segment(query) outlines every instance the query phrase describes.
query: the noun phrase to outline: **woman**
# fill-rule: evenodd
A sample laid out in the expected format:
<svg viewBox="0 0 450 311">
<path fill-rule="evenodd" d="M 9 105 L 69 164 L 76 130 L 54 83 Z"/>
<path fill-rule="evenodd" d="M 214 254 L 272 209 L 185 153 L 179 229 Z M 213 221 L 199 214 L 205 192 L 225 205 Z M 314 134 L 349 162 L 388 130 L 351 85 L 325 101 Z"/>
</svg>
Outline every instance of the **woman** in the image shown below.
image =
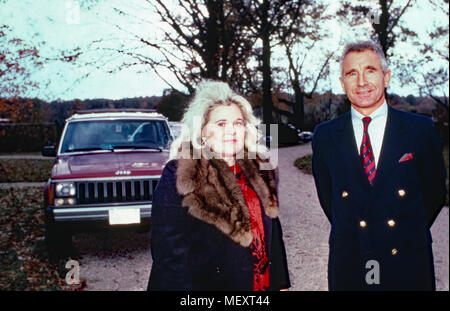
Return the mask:
<svg viewBox="0 0 450 311">
<path fill-rule="evenodd" d="M 258 120 L 253 116 L 250 104 L 242 97 L 233 92 L 225 82 L 206 81 L 201 83 L 183 118 L 183 126 L 180 137 L 173 142 L 169 161 L 166 165 L 154 195 L 152 211 L 152 223 L 151 246 L 153 264 L 148 286 L 148 290 L 282 290 L 290 287 L 286 258 L 280 223 L 278 217 L 277 178 L 274 170 L 261 170 L 269 165 L 267 147 L 256 143 L 261 136 L 256 127 Z"/>
</svg>

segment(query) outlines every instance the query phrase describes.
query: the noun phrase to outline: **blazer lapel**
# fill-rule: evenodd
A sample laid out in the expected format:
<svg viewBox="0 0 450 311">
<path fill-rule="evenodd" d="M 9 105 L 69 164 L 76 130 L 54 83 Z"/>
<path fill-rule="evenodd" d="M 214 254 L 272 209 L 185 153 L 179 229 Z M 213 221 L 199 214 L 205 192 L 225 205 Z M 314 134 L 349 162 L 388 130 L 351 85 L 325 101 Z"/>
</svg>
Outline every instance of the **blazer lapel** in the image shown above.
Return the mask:
<svg viewBox="0 0 450 311">
<path fill-rule="evenodd" d="M 342 154 L 342 157 L 347 165 L 348 169 L 348 173 L 351 181 L 353 179 L 352 186 L 353 188 L 356 185 L 362 186 L 365 191 L 369 190 L 370 185 L 364 173 L 358 149 L 355 138 L 354 133 L 350 111 L 347 114 L 343 116 L 337 126 L 335 134 L 335 143 Z"/>
<path fill-rule="evenodd" d="M 385 130 L 384 133 L 382 146 L 379 159 L 377 166 L 376 176 L 374 181 L 373 190 L 375 194 L 384 182 L 389 176 L 390 172 L 393 172 L 401 153 L 401 145 L 405 138 L 404 127 L 400 119 L 396 110 L 389 106 Z"/>
</svg>

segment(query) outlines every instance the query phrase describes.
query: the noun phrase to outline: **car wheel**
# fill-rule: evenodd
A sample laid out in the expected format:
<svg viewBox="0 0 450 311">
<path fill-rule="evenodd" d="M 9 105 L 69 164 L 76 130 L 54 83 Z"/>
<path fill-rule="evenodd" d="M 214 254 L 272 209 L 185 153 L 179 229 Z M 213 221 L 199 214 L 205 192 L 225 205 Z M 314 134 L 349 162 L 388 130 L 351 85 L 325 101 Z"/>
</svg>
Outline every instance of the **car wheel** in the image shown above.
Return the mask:
<svg viewBox="0 0 450 311">
<path fill-rule="evenodd" d="M 146 225 L 141 225 L 136 228 L 136 232 L 141 233 L 146 233 L 150 232 L 151 228 L 151 225 L 149 224 L 144 224 Z"/>
<path fill-rule="evenodd" d="M 72 233 L 65 230 L 50 220 L 46 220 L 45 225 L 45 239 L 47 247 L 49 259 L 53 263 L 57 262 L 62 259 L 73 256 L 73 252 Z"/>
</svg>

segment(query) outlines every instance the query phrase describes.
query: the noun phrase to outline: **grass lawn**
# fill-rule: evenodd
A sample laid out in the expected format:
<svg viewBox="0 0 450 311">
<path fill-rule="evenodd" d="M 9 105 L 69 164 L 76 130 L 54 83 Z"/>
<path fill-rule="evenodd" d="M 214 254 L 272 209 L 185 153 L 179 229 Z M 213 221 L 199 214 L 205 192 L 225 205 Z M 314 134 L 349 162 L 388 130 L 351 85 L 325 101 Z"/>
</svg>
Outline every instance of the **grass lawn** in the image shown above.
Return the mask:
<svg viewBox="0 0 450 311">
<path fill-rule="evenodd" d="M 66 285 L 65 280 L 65 275 L 69 270 L 65 268 L 66 259 L 56 264 L 51 264 L 47 259 L 47 252 L 44 237 L 44 213 L 42 207 L 43 187 L 31 187 L 20 189 L 15 188 L 7 189 L 0 189 L 0 291 L 10 290 L 14 291 L 31 290 L 76 290 L 75 285 Z"/>
<path fill-rule="evenodd" d="M 47 181 L 50 176 L 53 163 L 53 159 L 46 160 L 42 159 L 0 159 L 0 182 L 40 182 Z"/>
<path fill-rule="evenodd" d="M 295 166 L 303 172 L 307 174 L 312 174 L 312 155 L 306 155 L 306 156 L 299 158 L 294 161 L 294 166 Z"/>
</svg>

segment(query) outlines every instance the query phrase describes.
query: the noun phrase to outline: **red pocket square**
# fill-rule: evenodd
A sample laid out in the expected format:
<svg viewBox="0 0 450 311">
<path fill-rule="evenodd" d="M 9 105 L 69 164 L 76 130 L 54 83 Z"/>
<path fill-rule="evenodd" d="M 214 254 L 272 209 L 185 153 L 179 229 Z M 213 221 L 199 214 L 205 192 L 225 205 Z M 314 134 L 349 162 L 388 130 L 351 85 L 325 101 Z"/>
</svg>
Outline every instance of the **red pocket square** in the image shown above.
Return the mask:
<svg viewBox="0 0 450 311">
<path fill-rule="evenodd" d="M 400 159 L 398 162 L 401 163 L 405 162 L 409 160 L 413 159 L 414 155 L 414 153 L 405 153 Z"/>
</svg>

